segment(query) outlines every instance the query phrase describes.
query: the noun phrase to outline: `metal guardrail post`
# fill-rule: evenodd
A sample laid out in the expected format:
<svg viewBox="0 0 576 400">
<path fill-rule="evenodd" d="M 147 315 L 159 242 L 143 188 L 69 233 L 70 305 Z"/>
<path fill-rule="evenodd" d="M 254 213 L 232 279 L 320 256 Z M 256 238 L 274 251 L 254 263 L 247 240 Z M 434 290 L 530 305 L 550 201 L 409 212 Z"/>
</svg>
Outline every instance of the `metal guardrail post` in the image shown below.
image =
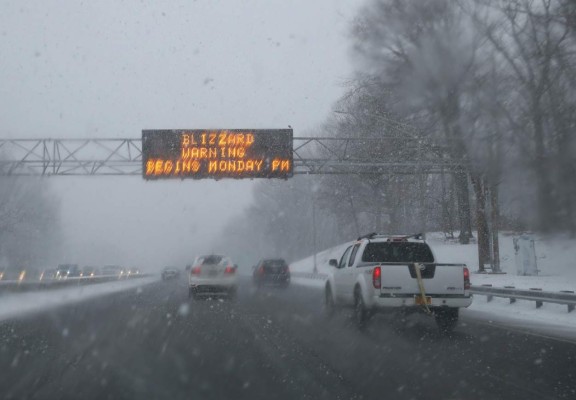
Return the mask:
<svg viewBox="0 0 576 400">
<path fill-rule="evenodd" d="M 512 297 L 509 298 L 510 304 L 511 304 L 515 303 L 517 299 Z M 515 289 L 515 287 L 513 286 L 504 286 L 504 288 L 509 289 Z"/>
<path fill-rule="evenodd" d="M 568 307 L 568 311 L 569 313 L 571 312 L 575 309 L 576 305 L 572 304 L 568 304 L 567 307 Z M 574 291 L 573 291 L 564 290 L 560 292 L 563 293 L 574 294 Z"/>
<path fill-rule="evenodd" d="M 491 302 L 493 300 L 493 296 L 489 294 L 485 297 L 487 297 L 487 302 Z M 484 284 L 481 286 L 486 287 L 492 287 L 492 285 L 490 284 Z"/>
<path fill-rule="evenodd" d="M 541 308 L 543 305 L 543 301 L 539 300 L 536 300 L 536 308 Z M 538 288 L 530 288 L 530 290 L 535 291 L 540 291 L 541 293 L 542 289 Z"/>
</svg>

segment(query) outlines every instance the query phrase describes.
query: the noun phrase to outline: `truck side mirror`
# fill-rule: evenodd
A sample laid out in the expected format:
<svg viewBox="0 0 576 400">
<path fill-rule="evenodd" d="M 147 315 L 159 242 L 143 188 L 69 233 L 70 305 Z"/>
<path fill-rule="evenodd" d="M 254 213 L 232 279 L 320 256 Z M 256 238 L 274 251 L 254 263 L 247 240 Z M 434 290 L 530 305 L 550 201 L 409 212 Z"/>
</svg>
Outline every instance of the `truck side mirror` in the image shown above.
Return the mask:
<svg viewBox="0 0 576 400">
<path fill-rule="evenodd" d="M 336 259 L 330 259 L 329 261 L 329 265 L 335 267 L 339 266 L 338 265 L 338 263 Z"/>
</svg>

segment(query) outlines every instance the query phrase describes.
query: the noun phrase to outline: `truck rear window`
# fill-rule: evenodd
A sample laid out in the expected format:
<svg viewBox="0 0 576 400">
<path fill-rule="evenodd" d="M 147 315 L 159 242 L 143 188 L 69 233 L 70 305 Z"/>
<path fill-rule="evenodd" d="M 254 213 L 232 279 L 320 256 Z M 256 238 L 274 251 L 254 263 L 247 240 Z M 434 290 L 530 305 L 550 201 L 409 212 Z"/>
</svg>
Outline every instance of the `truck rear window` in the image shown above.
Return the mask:
<svg viewBox="0 0 576 400">
<path fill-rule="evenodd" d="M 369 243 L 366 247 L 362 255 L 362 262 L 386 262 L 403 263 L 426 262 L 435 262 L 431 251 L 428 245 L 424 243 L 404 242 L 379 242 L 377 243 Z"/>
</svg>

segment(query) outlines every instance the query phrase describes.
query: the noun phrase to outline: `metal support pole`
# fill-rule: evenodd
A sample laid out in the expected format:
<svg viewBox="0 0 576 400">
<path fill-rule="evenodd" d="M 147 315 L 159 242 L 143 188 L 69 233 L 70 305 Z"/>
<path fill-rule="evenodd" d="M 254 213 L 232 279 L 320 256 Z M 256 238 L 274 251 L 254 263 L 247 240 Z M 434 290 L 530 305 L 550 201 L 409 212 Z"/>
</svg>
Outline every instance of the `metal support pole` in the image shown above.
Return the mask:
<svg viewBox="0 0 576 400">
<path fill-rule="evenodd" d="M 317 267 L 317 259 L 316 252 L 317 254 L 316 237 L 316 215 L 315 198 L 313 190 L 311 193 L 312 211 L 312 223 L 313 241 L 312 239 L 313 245 L 313 273 L 315 274 L 318 272 Z"/>
</svg>

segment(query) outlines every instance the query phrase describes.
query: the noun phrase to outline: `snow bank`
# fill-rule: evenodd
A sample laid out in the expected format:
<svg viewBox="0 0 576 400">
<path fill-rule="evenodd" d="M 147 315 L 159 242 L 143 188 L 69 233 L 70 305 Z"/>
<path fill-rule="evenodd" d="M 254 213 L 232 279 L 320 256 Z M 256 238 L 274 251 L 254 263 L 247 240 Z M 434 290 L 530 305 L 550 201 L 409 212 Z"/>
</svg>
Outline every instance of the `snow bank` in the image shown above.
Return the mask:
<svg viewBox="0 0 576 400">
<path fill-rule="evenodd" d="M 43 311 L 65 305 L 83 301 L 119 292 L 134 289 L 138 289 L 144 286 L 159 280 L 159 277 L 149 277 L 115 282 L 57 289 L 49 291 L 31 292 L 2 295 L 0 303 L 0 321 L 11 318 L 22 316 L 30 313 Z"/>
<path fill-rule="evenodd" d="M 520 289 L 539 288 L 547 291 L 576 290 L 576 240 L 560 235 L 552 236 L 534 235 L 539 276 L 520 276 L 516 275 L 515 257 L 513 243 L 514 234 L 508 233 L 502 233 L 499 237 L 501 260 L 501 270 L 506 273 L 502 275 L 482 274 L 472 274 L 472 285 L 491 284 L 498 287 L 513 286 Z M 460 245 L 452 241 L 445 240 L 442 234 L 434 233 L 427 236 L 428 242 L 435 252 L 438 260 L 442 262 L 465 262 L 473 272 L 478 270 L 477 244 Z"/>
<path fill-rule="evenodd" d="M 340 260 L 341 257 L 346 248 L 354 242 L 350 242 L 319 252 L 316 256 L 317 273 L 326 273 L 330 272 L 329 259 L 335 259 Z M 311 256 L 290 264 L 290 269 L 291 273 L 310 273 L 314 272 L 314 257 Z"/>
<path fill-rule="evenodd" d="M 317 270 L 314 274 L 314 257 L 311 256 L 293 263 L 289 266 L 291 274 L 291 282 L 297 284 L 315 287 L 324 287 L 324 283 L 326 279 L 326 275 L 331 273 L 329 262 L 330 259 L 335 259 L 339 260 L 346 249 L 353 242 L 349 242 L 320 252 L 316 256 L 316 264 Z"/>
</svg>

